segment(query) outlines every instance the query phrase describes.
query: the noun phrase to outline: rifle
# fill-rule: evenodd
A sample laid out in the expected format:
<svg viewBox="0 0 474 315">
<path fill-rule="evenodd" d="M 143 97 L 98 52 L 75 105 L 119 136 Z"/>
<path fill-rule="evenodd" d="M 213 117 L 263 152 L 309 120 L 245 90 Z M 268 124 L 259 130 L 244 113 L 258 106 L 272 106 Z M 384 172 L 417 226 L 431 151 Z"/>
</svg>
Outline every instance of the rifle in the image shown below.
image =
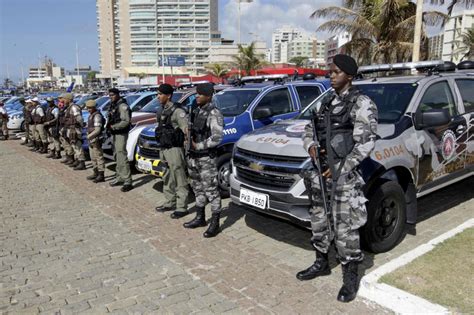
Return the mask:
<svg viewBox="0 0 474 315">
<path fill-rule="evenodd" d="M 313 140 L 315 144 L 316 153 L 316 157 L 312 158 L 312 162 L 318 173 L 318 177 L 320 186 L 321 197 L 323 205 L 324 210 L 328 221 L 328 226 L 331 234 L 330 218 L 330 214 L 329 203 L 327 193 L 326 180 L 324 176 L 322 175 L 324 171 L 323 167 L 320 162 L 321 156 L 321 145 L 319 139 L 318 141 L 316 126 L 316 115 L 314 112 L 311 121 L 313 133 Z"/>
<path fill-rule="evenodd" d="M 186 138 L 187 143 L 186 141 L 185 153 L 188 158 L 192 149 L 192 137 L 193 119 L 194 121 L 193 112 L 193 106 L 189 106 L 188 109 L 188 120 Z"/>
</svg>

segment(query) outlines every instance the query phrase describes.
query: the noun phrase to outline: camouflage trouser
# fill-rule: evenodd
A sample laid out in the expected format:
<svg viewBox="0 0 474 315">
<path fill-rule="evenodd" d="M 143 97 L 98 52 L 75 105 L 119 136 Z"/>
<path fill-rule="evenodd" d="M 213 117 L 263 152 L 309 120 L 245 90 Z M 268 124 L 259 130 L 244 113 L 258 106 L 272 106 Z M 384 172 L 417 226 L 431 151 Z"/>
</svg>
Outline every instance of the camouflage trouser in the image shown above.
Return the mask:
<svg viewBox="0 0 474 315">
<path fill-rule="evenodd" d="M 97 169 L 98 171 L 103 172 L 105 169 L 105 159 L 104 161 L 102 146 L 101 141 L 94 141 L 96 142 L 89 143 L 89 151 L 93 169 Z"/>
<path fill-rule="evenodd" d="M 174 148 L 164 149 L 161 152 L 163 159 L 168 165 L 163 177 L 163 185 L 164 183 L 163 191 L 166 201 L 164 206 L 176 208 L 176 211 L 180 211 L 183 212 L 187 210 L 189 189 L 188 180 L 186 172 L 186 163 L 183 148 L 173 147 Z"/>
<path fill-rule="evenodd" d="M 34 124 L 30 124 L 29 127 L 28 131 L 30 136 L 30 140 L 31 139 L 35 141 L 37 141 L 36 136 L 36 125 Z"/>
<path fill-rule="evenodd" d="M 9 133 L 7 125 L 8 122 L 5 120 L 0 120 L 1 129 L 3 137 L 5 138 L 9 136 Z"/>
<path fill-rule="evenodd" d="M 36 124 L 35 127 L 35 138 L 34 136 L 35 141 L 44 143 L 45 144 L 49 143 L 48 142 L 46 133 L 45 129 L 44 124 Z"/>
<path fill-rule="evenodd" d="M 196 204 L 197 207 L 205 207 L 208 201 L 211 205 L 211 209 L 212 213 L 220 213 L 221 209 L 221 199 L 218 184 L 216 158 L 205 157 L 197 158 L 188 158 L 188 172 L 191 179 L 191 186 L 195 194 Z"/>
<path fill-rule="evenodd" d="M 65 135 L 66 135 L 66 127 L 61 127 L 60 132 L 60 139 L 59 137 L 62 147 L 64 148 L 65 154 L 70 156 L 74 154 L 73 148 L 72 147 Z"/>
<path fill-rule="evenodd" d="M 59 138 L 53 135 L 53 128 L 51 127 L 50 126 L 47 130 L 49 146 L 48 149 L 50 150 L 54 150 L 57 152 L 59 152 L 61 150 L 61 146 Z"/>
<path fill-rule="evenodd" d="M 354 171 L 340 176 L 337 182 L 334 195 L 334 199 L 331 203 L 329 216 L 325 213 L 321 197 L 318 176 L 317 172 L 311 172 L 309 178 L 311 185 L 312 206 L 310 210 L 311 216 L 312 236 L 311 240 L 315 248 L 320 252 L 327 253 L 331 243 L 334 240 L 339 260 L 344 264 L 350 261 L 363 261 L 363 254 L 360 249 L 359 233 L 358 229 L 366 223 L 367 219 L 367 212 L 365 204 L 367 200 L 364 196 L 362 189 L 364 182 L 359 173 Z M 329 192 L 331 185 L 327 185 Z"/>
<path fill-rule="evenodd" d="M 30 132 L 30 128 L 29 128 L 30 126 L 28 122 L 26 121 L 26 117 L 25 120 L 24 126 L 25 130 L 25 142 L 27 142 L 32 139 Z"/>
<path fill-rule="evenodd" d="M 74 158 L 79 161 L 85 161 L 85 156 L 84 151 L 82 147 L 82 136 L 81 129 L 79 128 L 70 128 L 68 131 L 68 136 L 70 144 L 74 152 Z"/>
</svg>

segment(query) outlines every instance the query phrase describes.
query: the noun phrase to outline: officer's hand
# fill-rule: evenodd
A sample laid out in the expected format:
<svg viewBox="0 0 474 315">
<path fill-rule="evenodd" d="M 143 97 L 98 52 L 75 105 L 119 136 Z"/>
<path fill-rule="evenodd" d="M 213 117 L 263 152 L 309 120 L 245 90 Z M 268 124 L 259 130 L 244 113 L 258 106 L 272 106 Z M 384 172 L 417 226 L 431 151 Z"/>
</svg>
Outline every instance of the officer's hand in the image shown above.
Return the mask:
<svg viewBox="0 0 474 315">
<path fill-rule="evenodd" d="M 195 149 L 196 149 L 197 145 L 195 141 L 192 141 L 192 148 Z"/>
<path fill-rule="evenodd" d="M 331 178 L 332 176 L 331 171 L 330 169 L 326 169 L 328 170 L 324 171 L 322 175 L 327 178 Z"/>
</svg>

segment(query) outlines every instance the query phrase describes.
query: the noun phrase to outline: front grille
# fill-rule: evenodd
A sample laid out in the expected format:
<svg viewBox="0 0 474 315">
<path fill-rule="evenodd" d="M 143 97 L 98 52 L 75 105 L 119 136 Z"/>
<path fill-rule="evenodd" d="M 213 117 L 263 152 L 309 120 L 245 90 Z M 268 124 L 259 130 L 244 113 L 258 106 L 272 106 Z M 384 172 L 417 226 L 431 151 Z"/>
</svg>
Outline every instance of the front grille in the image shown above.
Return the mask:
<svg viewBox="0 0 474 315">
<path fill-rule="evenodd" d="M 145 148 L 141 146 L 140 147 L 140 155 L 146 158 L 157 159 L 161 158 L 160 157 L 160 155 L 159 150 L 158 150 L 151 148 Z"/>
<path fill-rule="evenodd" d="M 141 134 L 138 140 L 138 146 L 140 151 L 140 155 L 146 158 L 154 159 L 158 159 L 160 158 L 160 154 L 159 152 L 160 150 L 156 141 L 155 137 L 146 136 Z"/>
<path fill-rule="evenodd" d="M 236 153 L 236 155 L 239 155 L 245 158 L 257 160 L 262 160 L 274 162 L 282 162 L 286 164 L 290 163 L 293 164 L 300 164 L 304 162 L 309 158 L 307 157 L 284 156 L 278 155 L 264 154 L 262 153 L 250 151 L 239 148 L 237 148 Z"/>
<path fill-rule="evenodd" d="M 142 139 L 146 141 L 149 141 L 156 142 L 156 140 L 155 136 L 149 136 L 141 134 L 140 137 Z"/>
<path fill-rule="evenodd" d="M 294 177 L 281 174 L 277 174 L 251 170 L 240 166 L 236 166 L 237 174 L 237 178 L 243 181 L 258 187 L 265 188 L 271 188 L 277 190 L 285 190 L 289 188 L 293 185 L 295 181 Z"/>
</svg>

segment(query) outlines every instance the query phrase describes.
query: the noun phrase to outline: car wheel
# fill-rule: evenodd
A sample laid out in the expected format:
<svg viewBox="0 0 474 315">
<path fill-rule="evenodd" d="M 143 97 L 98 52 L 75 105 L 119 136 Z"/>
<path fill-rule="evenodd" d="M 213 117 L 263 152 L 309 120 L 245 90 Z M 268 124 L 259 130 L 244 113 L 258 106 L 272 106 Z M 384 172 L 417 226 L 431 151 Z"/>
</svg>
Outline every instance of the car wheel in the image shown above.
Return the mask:
<svg viewBox="0 0 474 315">
<path fill-rule="evenodd" d="M 369 198 L 367 210 L 368 214 L 367 223 L 361 230 L 361 238 L 366 248 L 373 253 L 381 253 L 389 251 L 397 245 L 406 236 L 406 203 L 404 191 L 399 184 L 393 181 L 388 181 L 381 184 Z"/>
<path fill-rule="evenodd" d="M 25 122 L 23 121 L 20 126 L 20 130 L 21 132 L 25 132 L 26 131 L 25 126 Z"/>
<path fill-rule="evenodd" d="M 218 184 L 220 191 L 221 197 L 225 198 L 229 197 L 230 193 L 230 185 L 231 161 L 231 153 L 224 153 L 224 154 L 218 157 L 216 162 L 217 166 L 218 174 Z"/>
</svg>

